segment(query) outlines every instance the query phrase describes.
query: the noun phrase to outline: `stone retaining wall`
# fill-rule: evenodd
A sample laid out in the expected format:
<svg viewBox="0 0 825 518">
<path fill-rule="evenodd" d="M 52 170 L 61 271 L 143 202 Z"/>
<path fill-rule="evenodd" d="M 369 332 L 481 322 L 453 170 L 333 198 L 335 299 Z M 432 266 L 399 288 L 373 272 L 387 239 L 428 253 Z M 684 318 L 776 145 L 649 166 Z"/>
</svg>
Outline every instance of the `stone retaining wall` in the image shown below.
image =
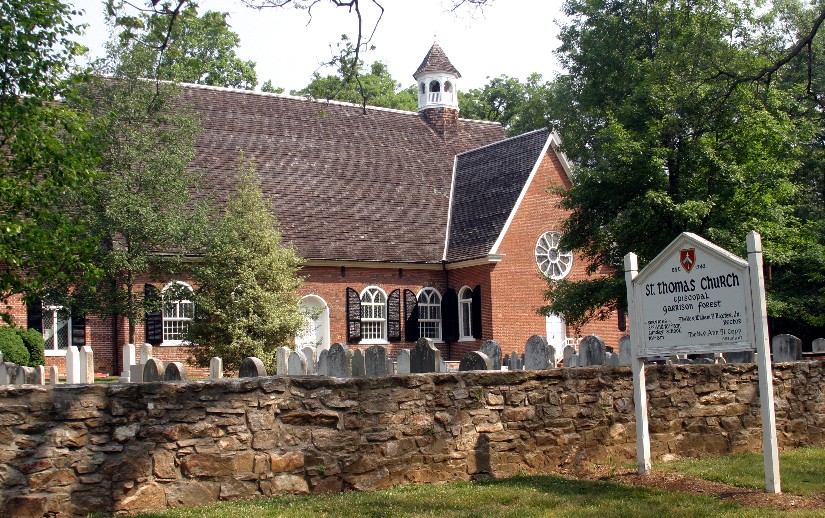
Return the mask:
<svg viewBox="0 0 825 518">
<path fill-rule="evenodd" d="M 372 490 L 400 484 L 466 480 L 547 471 L 560 465 L 636 458 L 631 373 L 625 366 L 522 372 L 478 372 L 341 380 L 317 377 L 276 377 L 216 380 L 177 384 L 164 383 L 78 386 L 0 387 L 0 502 L 4 516 L 79 515 L 91 512 L 128 512 L 286 493 L 326 493 L 347 490 Z M 757 373 L 754 365 L 702 365 L 647 367 L 652 454 L 656 458 L 668 452 L 684 456 L 760 450 L 761 437 Z M 775 364 L 774 376 L 779 443 L 782 448 L 825 444 L 825 362 Z"/>
</svg>

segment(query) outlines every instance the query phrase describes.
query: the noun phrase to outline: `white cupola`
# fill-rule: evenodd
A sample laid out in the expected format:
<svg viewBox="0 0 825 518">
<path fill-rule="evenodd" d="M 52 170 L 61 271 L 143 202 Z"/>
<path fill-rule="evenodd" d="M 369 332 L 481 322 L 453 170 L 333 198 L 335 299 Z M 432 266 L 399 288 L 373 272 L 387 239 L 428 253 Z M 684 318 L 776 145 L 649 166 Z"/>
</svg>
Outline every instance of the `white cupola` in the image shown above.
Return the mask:
<svg viewBox="0 0 825 518">
<path fill-rule="evenodd" d="M 457 81 L 461 76 L 457 69 L 453 66 L 439 45 L 434 43 L 416 72 L 413 74 L 417 83 L 418 97 L 418 111 L 421 112 L 433 108 L 445 108 L 458 110 Z"/>
</svg>

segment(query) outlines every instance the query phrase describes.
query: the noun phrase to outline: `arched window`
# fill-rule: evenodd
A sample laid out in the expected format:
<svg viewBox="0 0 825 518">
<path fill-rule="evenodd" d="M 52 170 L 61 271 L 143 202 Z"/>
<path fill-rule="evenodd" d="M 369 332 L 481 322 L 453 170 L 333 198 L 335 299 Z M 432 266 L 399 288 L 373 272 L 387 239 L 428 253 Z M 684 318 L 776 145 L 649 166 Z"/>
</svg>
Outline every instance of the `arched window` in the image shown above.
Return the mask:
<svg viewBox="0 0 825 518">
<path fill-rule="evenodd" d="M 190 324 L 194 317 L 194 302 L 191 301 L 193 293 L 191 286 L 181 281 L 172 281 L 163 290 L 163 307 L 162 311 L 163 327 L 163 345 L 177 345 L 183 342 Z"/>
<path fill-rule="evenodd" d="M 559 280 L 567 276 L 572 267 L 573 261 L 573 255 L 572 251 L 561 250 L 559 246 L 561 239 L 561 234 L 556 231 L 549 231 L 542 234 L 537 241 L 535 249 L 535 256 L 537 264 L 543 275 L 555 280 Z"/>
<path fill-rule="evenodd" d="M 449 81 L 445 81 L 444 86 L 444 92 L 446 92 L 448 93 L 453 91 L 453 86 L 451 82 Z"/>
<path fill-rule="evenodd" d="M 459 308 L 459 340 L 473 340 L 472 325 L 472 316 L 473 312 L 472 307 L 473 290 L 465 285 L 459 292 L 458 296 Z"/>
<path fill-rule="evenodd" d="M 432 339 L 436 341 L 441 341 L 442 337 L 441 296 L 439 292 L 433 288 L 428 287 L 421 290 L 417 296 L 417 300 L 419 331 L 419 336 Z"/>
<path fill-rule="evenodd" d="M 369 286 L 360 293 L 361 303 L 361 344 L 378 343 L 386 343 L 387 339 L 387 295 L 382 289 L 376 286 Z"/>
<path fill-rule="evenodd" d="M 432 93 L 439 92 L 441 91 L 440 84 L 437 80 L 432 80 L 434 81 L 431 81 L 429 86 L 430 88 L 430 92 Z"/>
<path fill-rule="evenodd" d="M 42 308 L 42 333 L 44 341 L 46 355 L 60 355 L 65 354 L 71 342 L 72 336 L 71 316 L 68 310 L 60 305 L 51 304 L 44 302 Z"/>
<path fill-rule="evenodd" d="M 421 94 L 425 94 L 426 92 L 426 86 L 424 82 L 421 82 L 420 85 L 420 92 Z"/>
<path fill-rule="evenodd" d="M 299 303 L 304 319 L 304 325 L 296 332 L 295 343 L 299 348 L 309 346 L 314 347 L 319 350 L 324 349 L 328 349 L 330 345 L 329 320 L 329 308 L 325 301 L 320 297 L 316 295 L 307 295 L 301 299 Z"/>
</svg>

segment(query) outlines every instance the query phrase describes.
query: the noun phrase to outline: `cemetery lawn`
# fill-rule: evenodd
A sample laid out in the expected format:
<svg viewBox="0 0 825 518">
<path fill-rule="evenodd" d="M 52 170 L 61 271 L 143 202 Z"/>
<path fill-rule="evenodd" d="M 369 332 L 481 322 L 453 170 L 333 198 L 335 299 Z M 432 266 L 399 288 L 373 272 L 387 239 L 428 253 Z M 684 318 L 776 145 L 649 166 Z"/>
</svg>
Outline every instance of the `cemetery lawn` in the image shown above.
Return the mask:
<svg viewBox="0 0 825 518">
<path fill-rule="evenodd" d="M 825 516 L 825 448 L 806 448 L 783 453 L 780 461 L 784 494 L 770 495 L 763 493 L 762 454 L 731 456 L 682 461 L 656 466 L 648 477 L 639 477 L 634 470 L 596 467 L 557 475 L 522 476 L 486 481 L 428 485 L 413 485 L 366 493 L 349 492 L 322 496 L 287 496 L 208 506 L 172 509 L 161 513 L 137 515 L 144 518 L 157 517 L 301 517 L 505 517 L 522 518 L 551 516 L 601 518 L 638 517 L 781 517 L 808 518 Z"/>
</svg>

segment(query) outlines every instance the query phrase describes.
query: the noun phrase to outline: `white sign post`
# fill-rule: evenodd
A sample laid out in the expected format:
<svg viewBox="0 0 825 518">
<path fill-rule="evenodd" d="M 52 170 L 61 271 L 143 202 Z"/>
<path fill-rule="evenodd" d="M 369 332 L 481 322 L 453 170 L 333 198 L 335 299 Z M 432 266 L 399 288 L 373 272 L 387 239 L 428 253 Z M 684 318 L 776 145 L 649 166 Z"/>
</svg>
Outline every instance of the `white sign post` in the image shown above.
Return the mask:
<svg viewBox="0 0 825 518">
<path fill-rule="evenodd" d="M 635 254 L 625 255 L 625 273 L 631 329 L 631 340 L 637 432 L 637 461 L 640 475 L 650 471 L 650 451 L 644 369 L 645 357 L 678 354 L 713 353 L 757 350 L 762 420 L 766 491 L 779 494 L 780 486 L 770 356 L 768 344 L 764 282 L 762 271 L 761 241 L 758 233 L 752 232 L 747 237 L 749 259 L 746 261 L 694 234 L 682 233 L 639 273 Z"/>
</svg>

